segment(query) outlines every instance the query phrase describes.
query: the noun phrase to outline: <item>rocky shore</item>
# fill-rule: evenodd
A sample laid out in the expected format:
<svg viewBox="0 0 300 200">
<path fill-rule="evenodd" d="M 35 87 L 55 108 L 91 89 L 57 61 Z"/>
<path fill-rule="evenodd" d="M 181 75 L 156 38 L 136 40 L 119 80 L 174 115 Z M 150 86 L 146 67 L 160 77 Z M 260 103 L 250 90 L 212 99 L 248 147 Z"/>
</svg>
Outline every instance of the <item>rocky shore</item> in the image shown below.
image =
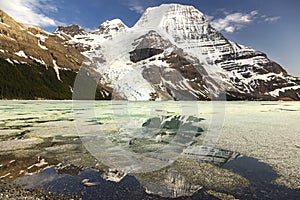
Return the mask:
<svg viewBox="0 0 300 200">
<path fill-rule="evenodd" d="M 0 183 L 0 199 L 3 200 L 17 200 L 15 199 L 22 200 L 67 200 L 65 199 L 72 200 L 78 200 L 81 198 L 77 197 L 66 196 L 62 194 L 60 195 L 55 195 L 52 193 L 43 191 L 39 189 L 25 189 L 18 185 L 13 184 L 11 183 L 5 182 L 1 180 Z"/>
</svg>

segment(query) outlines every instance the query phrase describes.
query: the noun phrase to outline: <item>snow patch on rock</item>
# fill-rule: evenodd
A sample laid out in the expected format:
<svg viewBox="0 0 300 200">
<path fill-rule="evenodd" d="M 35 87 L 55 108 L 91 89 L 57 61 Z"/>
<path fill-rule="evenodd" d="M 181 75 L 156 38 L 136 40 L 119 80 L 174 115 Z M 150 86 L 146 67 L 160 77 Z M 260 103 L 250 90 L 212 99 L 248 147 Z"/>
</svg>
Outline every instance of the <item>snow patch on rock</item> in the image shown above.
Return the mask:
<svg viewBox="0 0 300 200">
<path fill-rule="evenodd" d="M 53 63 L 54 67 L 53 67 L 57 76 L 57 79 L 61 81 L 60 75 L 59 72 L 59 66 L 57 64 L 56 60 L 53 60 Z"/>
<path fill-rule="evenodd" d="M 23 50 L 19 50 L 21 51 L 15 53 L 15 55 L 19 56 L 20 57 L 28 58 L 28 57 Z"/>
</svg>

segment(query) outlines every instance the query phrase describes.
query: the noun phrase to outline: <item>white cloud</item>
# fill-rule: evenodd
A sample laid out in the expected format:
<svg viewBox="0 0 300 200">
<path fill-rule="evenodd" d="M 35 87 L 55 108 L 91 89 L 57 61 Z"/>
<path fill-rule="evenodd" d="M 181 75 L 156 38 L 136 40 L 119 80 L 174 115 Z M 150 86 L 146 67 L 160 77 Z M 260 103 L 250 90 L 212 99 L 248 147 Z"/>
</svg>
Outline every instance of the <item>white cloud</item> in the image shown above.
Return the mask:
<svg viewBox="0 0 300 200">
<path fill-rule="evenodd" d="M 214 18 L 214 16 L 206 15 L 205 16 L 208 21 L 212 21 Z"/>
<path fill-rule="evenodd" d="M 229 33 L 233 33 L 236 29 L 236 27 L 232 26 L 228 26 L 227 28 L 226 26 L 224 30 Z"/>
<path fill-rule="evenodd" d="M 246 25 L 252 22 L 255 18 L 258 13 L 257 11 L 253 11 L 249 13 L 239 13 L 241 12 L 233 13 L 227 13 L 226 17 L 224 18 L 215 19 L 211 21 L 212 26 L 218 30 L 219 31 L 225 31 L 229 33 L 232 33 L 243 28 Z"/>
<path fill-rule="evenodd" d="M 35 25 L 45 27 L 63 25 L 61 24 L 64 24 L 49 17 L 42 13 L 56 12 L 59 10 L 58 9 L 54 4 L 52 0 L 8 0 L 10 1 L 4 0 L 0 0 L 0 8 L 5 12 L 15 19 L 17 21 L 23 23 L 27 25 Z"/>
<path fill-rule="evenodd" d="M 265 17 L 265 21 L 268 22 L 272 22 L 270 23 L 275 22 L 281 19 L 281 17 L 279 16 L 275 16 L 273 17 Z"/>
<path fill-rule="evenodd" d="M 141 1 L 136 0 L 133 0 L 129 1 L 128 5 L 130 10 L 135 12 L 139 14 L 142 14 L 145 10 L 144 6 L 139 2 Z"/>
</svg>

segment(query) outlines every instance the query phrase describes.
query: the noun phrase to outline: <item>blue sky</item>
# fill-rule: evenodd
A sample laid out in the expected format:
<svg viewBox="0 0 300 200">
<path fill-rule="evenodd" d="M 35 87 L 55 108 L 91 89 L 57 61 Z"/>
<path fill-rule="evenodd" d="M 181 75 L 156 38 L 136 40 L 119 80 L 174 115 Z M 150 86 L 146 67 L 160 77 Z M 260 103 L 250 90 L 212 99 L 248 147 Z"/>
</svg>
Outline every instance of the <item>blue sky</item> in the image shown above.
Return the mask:
<svg viewBox="0 0 300 200">
<path fill-rule="evenodd" d="M 159 5 L 163 3 L 178 3 L 188 5 L 192 5 L 208 16 L 212 24 L 225 35 L 228 39 L 264 52 L 272 59 L 279 63 L 290 73 L 296 76 L 300 76 L 300 63 L 299 59 L 300 49 L 300 1 L 298 0 L 174 0 L 146 0 L 142 1 L 134 0 L 67 0 L 0 0 L 0 8 L 20 22 L 30 25 L 38 25 L 46 30 L 51 32 L 59 25 L 78 24 L 90 30 L 94 30 L 103 22 L 110 19 L 119 18 L 129 27 L 133 26 L 147 7 Z"/>
</svg>

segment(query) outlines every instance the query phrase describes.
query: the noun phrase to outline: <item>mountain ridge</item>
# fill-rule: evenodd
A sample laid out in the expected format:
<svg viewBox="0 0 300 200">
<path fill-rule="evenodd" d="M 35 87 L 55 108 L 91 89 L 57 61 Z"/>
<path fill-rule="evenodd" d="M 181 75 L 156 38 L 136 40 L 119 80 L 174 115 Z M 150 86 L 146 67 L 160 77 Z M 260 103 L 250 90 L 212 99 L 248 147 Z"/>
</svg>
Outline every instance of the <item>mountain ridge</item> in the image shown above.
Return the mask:
<svg viewBox="0 0 300 200">
<path fill-rule="evenodd" d="M 211 26 L 203 13 L 193 7 L 176 4 L 164 4 L 158 7 L 148 8 L 135 25 L 129 28 L 119 19 L 103 22 L 96 31 L 87 31 L 77 25 L 72 25 L 65 27 L 59 27 L 51 34 L 64 46 L 78 52 L 84 57 L 80 65 L 100 79 L 95 82 L 98 82 L 106 88 L 105 93 L 109 93 L 112 98 L 131 100 L 218 100 L 221 93 L 225 94 L 229 100 L 300 100 L 300 92 L 299 79 L 290 75 L 278 64 L 268 58 L 266 54 L 228 40 Z"/>
</svg>

